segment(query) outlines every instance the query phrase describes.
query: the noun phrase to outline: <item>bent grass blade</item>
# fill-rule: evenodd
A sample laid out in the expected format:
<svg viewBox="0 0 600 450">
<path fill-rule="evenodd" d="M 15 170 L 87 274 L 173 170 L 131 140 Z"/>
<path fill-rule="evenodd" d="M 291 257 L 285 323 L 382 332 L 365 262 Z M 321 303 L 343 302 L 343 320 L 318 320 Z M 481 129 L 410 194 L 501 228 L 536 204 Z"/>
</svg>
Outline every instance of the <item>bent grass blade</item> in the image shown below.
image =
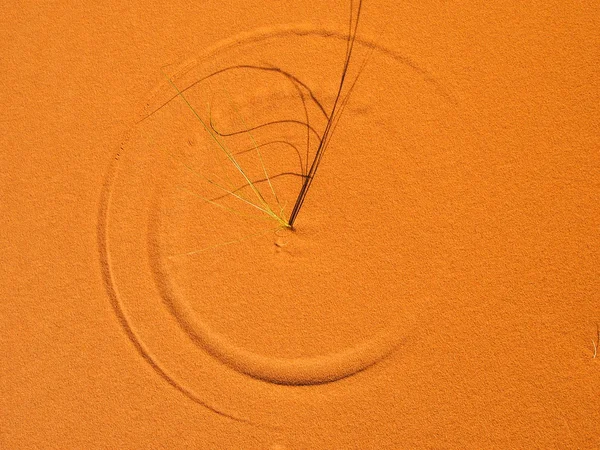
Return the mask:
<svg viewBox="0 0 600 450">
<path fill-rule="evenodd" d="M 201 117 L 183 93 L 181 92 L 172 79 L 165 75 L 168 81 L 177 92 L 179 96 L 184 102 L 214 142 L 241 176 L 242 176 L 258 201 L 256 203 L 247 198 L 235 193 L 231 190 L 225 189 L 226 191 L 256 208 L 272 218 L 283 227 L 290 228 L 289 223 L 281 216 L 276 213 L 267 202 L 259 189 L 254 182 L 250 178 L 227 146 L 211 128 L 207 124 Z M 256 152 L 261 152 L 255 146 Z M 266 168 L 264 170 L 266 175 Z"/>
<path fill-rule="evenodd" d="M 358 1 L 357 11 L 355 15 L 353 1 L 351 0 L 350 5 L 350 13 L 348 29 L 348 38 L 346 44 L 346 53 L 342 72 L 336 95 L 331 112 L 328 116 L 327 124 L 321 136 L 316 153 L 314 157 L 290 215 L 289 223 L 292 228 L 304 203 L 305 199 L 314 179 L 317 170 L 321 162 L 325 150 L 328 146 L 332 135 L 337 125 L 354 87 L 370 56 L 370 52 L 363 62 L 356 77 L 344 96 L 343 95 L 354 48 L 356 41 L 362 6 L 362 0 Z"/>
<path fill-rule="evenodd" d="M 181 191 L 200 199 L 203 203 L 211 205 L 223 211 L 245 219 L 275 221 L 278 226 L 272 227 L 237 238 L 198 249 L 169 255 L 169 259 L 197 255 L 213 249 L 238 243 L 261 237 L 278 230 L 291 228 L 284 214 L 284 205 L 277 195 L 260 149 L 264 144 L 259 145 L 251 132 L 247 133 L 252 143 L 252 148 L 238 152 L 233 152 L 212 128 L 212 117 L 209 104 L 210 128 L 205 120 L 201 117 L 188 99 L 169 76 L 163 70 L 163 74 L 182 100 L 208 135 L 220 153 L 224 155 L 226 160 L 230 165 L 230 169 L 239 174 L 245 182 L 244 186 L 236 187 L 226 175 L 222 177 L 213 174 L 207 175 L 197 170 L 169 149 L 163 149 L 177 164 L 181 164 L 185 169 L 195 177 L 222 192 L 222 195 L 213 198 L 203 195 L 195 190 L 181 186 L 176 187 Z M 252 179 L 235 155 L 251 151 L 257 156 L 263 178 L 256 180 Z M 238 207 L 233 207 L 219 201 L 225 197 L 229 197 L 239 201 L 240 206 L 245 205 L 255 210 L 257 214 L 251 214 L 244 212 Z M 265 182 L 268 184 L 270 190 L 277 203 L 277 208 L 272 208 L 265 198 L 258 185 Z M 241 121 L 245 126 L 245 121 L 240 113 L 236 108 L 236 113 Z M 244 192 L 244 188 L 249 188 L 250 196 Z M 282 173 L 275 176 L 275 177 L 287 174 Z"/>
</svg>

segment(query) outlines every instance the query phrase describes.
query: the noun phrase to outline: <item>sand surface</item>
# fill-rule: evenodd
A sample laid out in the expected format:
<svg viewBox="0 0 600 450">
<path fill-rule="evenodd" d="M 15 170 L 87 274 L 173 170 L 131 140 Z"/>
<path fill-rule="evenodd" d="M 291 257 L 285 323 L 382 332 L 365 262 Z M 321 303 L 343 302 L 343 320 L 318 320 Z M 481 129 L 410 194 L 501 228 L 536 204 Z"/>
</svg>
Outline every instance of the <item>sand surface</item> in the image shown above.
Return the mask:
<svg viewBox="0 0 600 450">
<path fill-rule="evenodd" d="M 139 2 L 108 1 L 95 4 L 27 2 L 6 7 L 0 20 L 0 190 L 0 449 L 188 448 L 217 449 L 600 448 L 600 414 L 600 7 L 572 2 L 458 4 L 365 0 L 348 74 L 351 84 L 367 57 L 292 231 L 281 227 L 272 214 L 288 217 L 334 104 L 345 57 L 349 4 L 342 2 Z M 213 137 L 235 152 L 235 165 Z"/>
</svg>

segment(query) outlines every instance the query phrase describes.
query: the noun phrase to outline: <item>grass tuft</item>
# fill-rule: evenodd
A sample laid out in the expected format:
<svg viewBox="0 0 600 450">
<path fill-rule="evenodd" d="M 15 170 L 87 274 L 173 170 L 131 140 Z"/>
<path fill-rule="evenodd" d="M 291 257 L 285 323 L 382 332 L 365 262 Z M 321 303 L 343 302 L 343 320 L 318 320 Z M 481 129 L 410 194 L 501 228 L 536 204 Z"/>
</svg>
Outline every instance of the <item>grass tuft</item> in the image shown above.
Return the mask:
<svg viewBox="0 0 600 450">
<path fill-rule="evenodd" d="M 244 182 L 240 185 L 235 185 L 228 177 L 206 176 L 183 161 L 183 165 L 197 177 L 220 191 L 221 195 L 209 197 L 187 188 L 181 188 L 186 192 L 213 206 L 241 217 L 250 218 L 254 217 L 234 206 L 224 204 L 220 201 L 226 198 L 232 198 L 251 208 L 276 224 L 275 228 L 203 249 L 185 253 L 191 255 L 222 245 L 227 245 L 265 234 L 273 230 L 294 230 L 294 226 L 322 160 L 356 83 L 365 67 L 371 53 L 365 57 L 353 81 L 349 84 L 349 72 L 357 37 L 357 33 L 362 7 L 362 0 L 355 6 L 355 0 L 351 0 L 344 62 L 333 105 L 329 113 L 310 88 L 293 74 L 271 65 L 238 65 L 226 67 L 214 72 L 182 89 L 162 70 L 163 74 L 177 94 L 173 98 L 179 97 L 195 117 L 231 170 L 239 175 Z M 227 92 L 236 115 L 243 129 L 226 132 L 219 130 L 214 122 L 210 102 L 208 102 L 208 120 L 203 119 L 186 95 L 186 91 L 198 83 L 221 74 L 237 70 L 260 71 L 283 77 L 292 85 L 303 106 L 304 120 L 290 119 L 274 120 L 249 127 L 239 110 L 235 107 L 231 94 Z M 298 159 L 299 172 L 285 171 L 272 175 L 267 168 L 261 149 L 278 145 L 284 145 L 293 150 Z M 283 139 L 275 139 L 260 143 L 255 139 L 254 132 L 274 125 L 299 126 L 306 129 L 306 148 L 304 152 L 293 143 Z M 289 216 L 285 212 L 285 204 L 278 193 L 272 180 L 284 176 L 293 176 L 299 178 L 300 186 Z M 245 154 L 254 155 L 256 164 L 260 169 L 260 177 L 253 176 L 245 170 L 238 157 Z M 227 138 L 237 135 L 248 135 L 251 146 L 235 151 L 229 148 Z M 309 121 L 308 104 L 314 105 L 326 120 L 321 132 Z M 265 186 L 269 189 L 264 192 L 260 188 Z M 311 155 L 311 146 L 317 149 Z"/>
</svg>

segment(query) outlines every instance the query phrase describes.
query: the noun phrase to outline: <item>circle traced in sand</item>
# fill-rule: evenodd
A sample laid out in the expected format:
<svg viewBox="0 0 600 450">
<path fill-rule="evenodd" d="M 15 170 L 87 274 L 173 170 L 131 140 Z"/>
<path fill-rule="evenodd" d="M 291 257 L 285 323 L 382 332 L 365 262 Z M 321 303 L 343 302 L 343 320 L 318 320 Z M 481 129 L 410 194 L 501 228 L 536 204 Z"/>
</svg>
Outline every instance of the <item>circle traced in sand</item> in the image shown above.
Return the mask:
<svg viewBox="0 0 600 450">
<path fill-rule="evenodd" d="M 391 354 L 400 344 L 417 304 L 412 293 L 415 262 L 407 258 L 420 244 L 420 232 L 435 213 L 431 199 L 427 200 L 428 182 L 422 182 L 429 170 L 438 170 L 451 135 L 452 101 L 438 83 L 409 59 L 363 39 L 357 42 L 348 76 L 350 86 L 365 58 L 369 59 L 352 92 L 294 230 L 283 229 L 267 212 L 288 215 L 318 146 L 337 92 L 347 43 L 343 34 L 304 27 L 285 27 L 254 32 L 223 42 L 200 57 L 164 69 L 165 81 L 156 88 L 122 146 L 106 188 L 100 223 L 100 244 L 106 279 L 117 316 L 139 352 L 162 377 L 189 397 L 222 414 L 241 419 L 255 416 L 258 410 L 276 412 L 283 403 L 295 405 L 285 410 L 314 413 L 314 409 L 343 398 L 342 392 L 325 385 L 370 368 Z M 309 400 L 335 391 L 329 403 Z"/>
</svg>

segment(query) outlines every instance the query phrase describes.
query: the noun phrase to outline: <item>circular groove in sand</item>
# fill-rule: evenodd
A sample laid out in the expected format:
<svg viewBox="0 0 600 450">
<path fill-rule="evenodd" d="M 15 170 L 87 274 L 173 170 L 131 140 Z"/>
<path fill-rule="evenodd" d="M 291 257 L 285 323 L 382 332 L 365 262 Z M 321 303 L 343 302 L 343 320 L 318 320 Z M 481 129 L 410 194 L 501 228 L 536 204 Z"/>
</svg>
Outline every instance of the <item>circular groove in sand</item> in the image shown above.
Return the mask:
<svg viewBox="0 0 600 450">
<path fill-rule="evenodd" d="M 354 374 L 376 363 L 394 350 L 398 343 L 398 330 L 388 330 L 341 352 L 308 358 L 274 358 L 252 352 L 234 345 L 224 336 L 214 331 L 196 315 L 186 300 L 176 293 L 164 272 L 160 258 L 155 254 L 149 260 L 156 276 L 161 294 L 169 305 L 181 325 L 204 350 L 230 367 L 251 377 L 278 384 L 314 384 L 334 381 Z M 344 40 L 344 34 L 315 28 L 290 26 L 260 30 L 224 41 L 207 51 L 199 60 L 204 60 L 234 46 L 288 35 L 307 36 L 313 35 Z M 410 68 L 418 76 L 432 87 L 445 102 L 452 102 L 451 98 L 429 74 L 407 58 L 394 51 L 382 47 L 368 40 L 356 39 L 360 44 L 373 48 L 402 65 Z M 118 292 L 112 274 L 109 247 L 106 231 L 101 244 L 108 274 L 106 278 L 116 296 Z M 143 117 L 147 117 L 170 102 L 175 97 L 167 97 L 163 103 L 156 99 L 165 98 L 165 88 L 164 84 L 155 91 L 155 97 L 151 104 L 158 105 L 158 108 L 146 110 Z M 114 305 L 129 328 L 133 330 L 128 320 L 123 301 L 119 298 Z M 104 221 L 108 224 L 110 217 L 111 200 L 109 195 L 103 208 Z M 145 347 L 135 332 L 127 332 L 138 348 Z M 162 371 L 161 375 L 174 384 L 183 386 L 182 382 Z M 143 357 L 151 359 L 153 367 L 162 367 L 148 352 Z M 156 232 L 150 231 L 149 239 L 150 245 L 157 245 L 155 240 Z M 118 176 L 116 167 L 111 180 Z M 150 220 L 153 227 L 158 221 Z M 187 71 L 190 66 L 184 66 L 183 71 Z M 187 394 L 188 389 L 180 389 Z"/>
</svg>

